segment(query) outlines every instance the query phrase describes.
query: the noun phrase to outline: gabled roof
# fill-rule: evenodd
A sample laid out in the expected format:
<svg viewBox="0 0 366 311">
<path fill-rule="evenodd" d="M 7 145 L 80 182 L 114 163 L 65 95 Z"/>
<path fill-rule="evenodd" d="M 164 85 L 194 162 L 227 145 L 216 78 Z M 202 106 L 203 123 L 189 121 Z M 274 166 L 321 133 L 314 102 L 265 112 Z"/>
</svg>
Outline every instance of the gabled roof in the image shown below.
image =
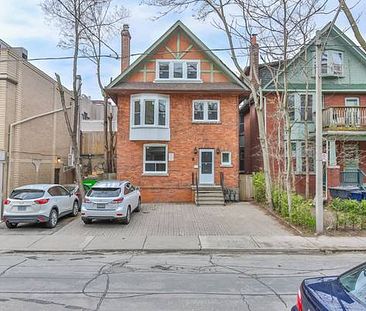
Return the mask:
<svg viewBox="0 0 366 311">
<path fill-rule="evenodd" d="M 320 31 L 320 37 L 322 36 L 328 32 L 328 33 L 333 30 L 336 34 L 336 35 L 347 43 L 356 53 L 357 54 L 366 61 L 366 53 L 353 42 L 344 32 L 331 22 L 330 22 L 324 26 Z M 316 39 L 315 35 L 305 46 L 301 48 L 299 52 L 290 60 L 287 66 L 287 68 L 291 66 L 302 54 L 307 49 L 311 46 L 315 44 Z M 272 78 L 264 87 L 264 90 L 270 86 L 273 80 Z M 282 74 L 285 70 L 282 70 L 278 72 L 278 76 Z"/>
<path fill-rule="evenodd" d="M 151 46 L 137 59 L 123 72 L 108 85 L 106 89 L 110 89 L 115 87 L 129 74 L 135 70 L 138 66 L 140 64 L 150 56 L 172 33 L 178 29 L 181 29 L 196 45 L 202 52 L 206 54 L 209 59 L 229 77 L 235 83 L 239 85 L 244 89 L 248 90 L 248 88 L 243 81 L 240 80 L 238 76 L 229 69 L 208 47 L 186 26 L 179 20 L 171 27 Z"/>
</svg>

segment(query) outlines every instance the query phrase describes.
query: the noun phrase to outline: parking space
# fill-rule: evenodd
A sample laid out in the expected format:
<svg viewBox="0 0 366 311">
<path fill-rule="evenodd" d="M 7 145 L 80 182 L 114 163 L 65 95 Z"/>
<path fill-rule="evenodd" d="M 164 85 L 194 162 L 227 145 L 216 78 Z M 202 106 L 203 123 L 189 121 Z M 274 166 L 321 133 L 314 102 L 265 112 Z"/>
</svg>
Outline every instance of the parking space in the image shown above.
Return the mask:
<svg viewBox="0 0 366 311">
<path fill-rule="evenodd" d="M 60 218 L 56 227 L 52 229 L 47 228 L 44 224 L 19 224 L 17 228 L 9 230 L 6 226 L 4 222 L 0 223 L 0 235 L 5 235 L 3 234 L 10 235 L 8 234 L 15 235 L 30 235 L 28 234 L 35 235 L 50 235 L 54 234 L 69 224 L 74 221 L 80 221 L 80 217 L 74 217 L 67 216 Z"/>
<path fill-rule="evenodd" d="M 225 206 L 196 206 L 192 204 L 143 204 L 141 212 L 133 214 L 130 224 L 126 226 L 121 224 L 107 221 L 99 221 L 89 225 L 85 225 L 79 217 L 74 218 L 70 217 L 66 217 L 61 220 L 55 229 L 47 229 L 40 225 L 23 225 L 18 228 L 11 230 L 6 229 L 4 224 L 0 224 L 0 234 L 29 234 L 52 235 L 93 236 L 111 237 L 164 236 L 196 236 L 200 235 L 229 236 L 257 235 L 261 236 L 282 235 L 287 235 L 291 234 L 286 228 L 269 215 L 262 209 L 250 203 L 245 202 L 232 204 Z"/>
</svg>

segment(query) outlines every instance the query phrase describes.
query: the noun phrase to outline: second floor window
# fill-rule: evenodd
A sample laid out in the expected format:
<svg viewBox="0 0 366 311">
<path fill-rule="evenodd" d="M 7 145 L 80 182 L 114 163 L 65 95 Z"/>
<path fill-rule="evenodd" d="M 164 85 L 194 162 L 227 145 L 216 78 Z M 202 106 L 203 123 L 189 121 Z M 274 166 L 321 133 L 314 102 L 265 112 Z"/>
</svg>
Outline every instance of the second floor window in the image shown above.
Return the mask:
<svg viewBox="0 0 366 311">
<path fill-rule="evenodd" d="M 139 95 L 135 95 L 131 97 L 131 124 L 133 127 L 144 126 L 167 127 L 169 126 L 168 121 L 169 101 L 169 97 L 164 95 L 144 94 Z"/>
<path fill-rule="evenodd" d="M 199 81 L 200 72 L 200 64 L 198 60 L 191 60 L 187 61 L 179 60 L 173 60 L 169 61 L 165 60 L 157 60 L 156 63 L 156 79 L 159 80 L 195 81 Z"/>
<path fill-rule="evenodd" d="M 300 97 L 300 111 L 301 121 L 312 121 L 313 119 L 313 111 L 312 113 L 313 105 L 313 95 L 309 94 L 308 95 L 304 94 L 301 94 Z M 307 115 L 305 116 L 306 113 L 305 113 L 307 110 Z"/>
<path fill-rule="evenodd" d="M 216 100 L 196 100 L 194 101 L 193 102 L 193 122 L 216 122 L 220 121 L 220 102 Z"/>
</svg>

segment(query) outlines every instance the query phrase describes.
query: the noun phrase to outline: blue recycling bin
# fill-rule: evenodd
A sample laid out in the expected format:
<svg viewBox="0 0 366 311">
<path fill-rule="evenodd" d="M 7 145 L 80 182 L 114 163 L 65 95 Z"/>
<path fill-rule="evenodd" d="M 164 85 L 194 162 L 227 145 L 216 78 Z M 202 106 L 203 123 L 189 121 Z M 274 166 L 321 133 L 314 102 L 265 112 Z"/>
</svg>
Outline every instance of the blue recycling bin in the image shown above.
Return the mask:
<svg viewBox="0 0 366 311">
<path fill-rule="evenodd" d="M 362 202 L 363 196 L 363 192 L 361 191 L 353 191 L 349 193 L 349 199 L 356 200 L 360 202 L 361 200 Z"/>
</svg>

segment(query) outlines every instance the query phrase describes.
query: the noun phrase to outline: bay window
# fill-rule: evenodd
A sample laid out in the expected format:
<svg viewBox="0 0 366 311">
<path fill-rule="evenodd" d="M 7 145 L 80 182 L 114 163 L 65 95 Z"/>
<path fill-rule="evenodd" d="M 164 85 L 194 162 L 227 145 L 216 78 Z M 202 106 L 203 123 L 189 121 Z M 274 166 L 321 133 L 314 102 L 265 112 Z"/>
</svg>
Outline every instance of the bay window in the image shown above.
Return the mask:
<svg viewBox="0 0 366 311">
<path fill-rule="evenodd" d="M 168 170 L 167 166 L 168 160 L 167 153 L 168 155 L 167 149 L 167 145 L 151 144 L 147 144 L 149 145 L 144 145 L 143 166 L 143 170 L 144 174 L 166 174 Z"/>
<path fill-rule="evenodd" d="M 219 122 L 220 120 L 220 102 L 217 100 L 195 100 L 192 107 L 193 113 L 193 122 Z"/>
<path fill-rule="evenodd" d="M 133 95 L 131 102 L 132 106 L 133 116 L 131 116 L 131 127 L 169 127 L 168 121 L 169 101 L 169 96 L 154 94 L 142 94 L 138 95 Z"/>
<path fill-rule="evenodd" d="M 165 80 L 169 81 L 170 80 L 187 82 L 194 81 L 199 82 L 200 72 L 200 64 L 199 60 L 188 60 L 190 61 L 182 60 L 172 60 L 168 61 L 166 60 L 156 60 L 156 80 L 160 82 Z"/>
</svg>

